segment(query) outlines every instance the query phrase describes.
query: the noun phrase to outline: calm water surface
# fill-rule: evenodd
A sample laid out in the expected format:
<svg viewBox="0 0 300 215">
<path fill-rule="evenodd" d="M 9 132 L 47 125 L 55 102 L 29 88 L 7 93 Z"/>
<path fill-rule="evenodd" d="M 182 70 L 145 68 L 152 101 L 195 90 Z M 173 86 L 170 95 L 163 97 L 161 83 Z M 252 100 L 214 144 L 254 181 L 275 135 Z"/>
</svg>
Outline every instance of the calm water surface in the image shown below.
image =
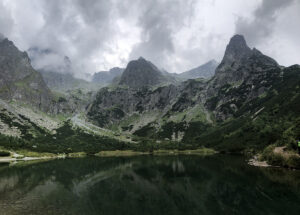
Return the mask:
<svg viewBox="0 0 300 215">
<path fill-rule="evenodd" d="M 41 215 L 48 214 L 81 214 L 136 214 L 140 215 L 147 214 L 173 214 L 261 214 L 265 215 L 272 214 L 300 214 L 300 172 L 281 169 L 263 168 L 252 167 L 247 165 L 243 157 L 223 155 L 216 155 L 207 157 L 191 156 L 147 156 L 120 158 L 98 158 L 94 157 L 75 159 L 57 160 L 35 163 L 19 163 L 15 165 L 0 164 L 0 215 L 23 214 L 37 214 Z"/>
</svg>

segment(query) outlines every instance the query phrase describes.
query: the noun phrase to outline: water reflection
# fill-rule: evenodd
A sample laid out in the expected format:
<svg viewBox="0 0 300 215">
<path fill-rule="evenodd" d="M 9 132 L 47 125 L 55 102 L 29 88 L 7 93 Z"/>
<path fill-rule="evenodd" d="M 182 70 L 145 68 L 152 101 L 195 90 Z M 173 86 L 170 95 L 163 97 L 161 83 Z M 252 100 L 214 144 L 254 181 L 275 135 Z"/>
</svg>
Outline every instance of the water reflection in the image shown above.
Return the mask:
<svg viewBox="0 0 300 215">
<path fill-rule="evenodd" d="M 173 156 L 161 157 L 145 156 L 126 158 L 91 158 L 58 160 L 40 163 L 23 163 L 12 166 L 0 164 L 0 214 L 148 214 L 265 214 L 296 214 L 300 213 L 300 175 L 299 171 L 291 171 L 280 169 L 264 169 L 248 166 L 241 157 L 216 155 L 207 157 L 189 156 Z"/>
</svg>

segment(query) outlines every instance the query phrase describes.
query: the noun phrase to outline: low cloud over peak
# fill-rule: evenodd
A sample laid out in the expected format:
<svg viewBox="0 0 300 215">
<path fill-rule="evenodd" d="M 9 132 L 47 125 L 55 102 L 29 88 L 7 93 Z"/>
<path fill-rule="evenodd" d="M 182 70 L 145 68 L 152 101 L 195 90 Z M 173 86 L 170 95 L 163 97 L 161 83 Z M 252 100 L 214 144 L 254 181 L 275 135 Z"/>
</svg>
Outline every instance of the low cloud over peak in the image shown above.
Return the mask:
<svg viewBox="0 0 300 215">
<path fill-rule="evenodd" d="M 125 67 L 128 61 L 143 56 L 158 66 L 170 72 L 182 72 L 198 66 L 211 59 L 221 60 L 228 40 L 235 33 L 243 34 L 250 46 L 256 46 L 265 53 L 276 59 L 280 63 L 286 65 L 300 62 L 294 62 L 300 58 L 300 54 L 296 48 L 300 46 L 298 37 L 299 33 L 299 1 L 293 0 L 254 0 L 249 1 L 231 0 L 227 1 L 219 0 L 206 0 L 202 1 L 190 0 L 156 0 L 152 1 L 136 0 L 112 1 L 100 0 L 68 0 L 64 1 L 54 0 L 30 0 L 26 1 L 8 0 L 0 0 L 0 32 L 10 39 L 22 50 L 52 50 L 48 53 L 35 52 L 33 63 L 34 67 L 55 66 L 63 62 L 65 55 L 69 57 L 72 63 L 73 72 L 79 77 L 117 66 Z M 294 21 L 289 21 L 292 16 Z"/>
</svg>

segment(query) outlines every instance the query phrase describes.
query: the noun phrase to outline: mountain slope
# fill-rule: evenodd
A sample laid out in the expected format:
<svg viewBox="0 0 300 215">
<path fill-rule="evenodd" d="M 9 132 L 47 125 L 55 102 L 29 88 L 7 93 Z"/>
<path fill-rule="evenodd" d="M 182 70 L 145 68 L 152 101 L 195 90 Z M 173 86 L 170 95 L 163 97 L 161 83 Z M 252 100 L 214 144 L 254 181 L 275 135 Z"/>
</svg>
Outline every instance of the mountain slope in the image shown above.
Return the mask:
<svg viewBox="0 0 300 215">
<path fill-rule="evenodd" d="M 297 75 L 298 67 L 284 68 L 278 65 L 276 61 L 264 55 L 255 48 L 249 49 L 243 36 L 235 35 L 230 41 L 227 47 L 222 61 L 216 70 L 215 76 L 209 81 L 198 79 L 185 81 L 178 85 L 170 85 L 154 89 L 148 88 L 121 88 L 100 90 L 88 111 L 89 119 L 101 126 L 112 127 L 143 137 L 163 140 L 166 138 L 174 140 L 181 140 L 186 145 L 202 144 L 206 146 L 220 146 L 222 139 L 217 139 L 217 133 L 213 133 L 214 138 L 207 136 L 215 131 L 228 136 L 228 140 L 236 135 L 231 134 L 247 124 L 252 117 L 264 112 L 264 105 L 283 96 L 282 92 L 288 92 L 288 89 L 280 88 L 293 80 L 285 78 L 291 68 Z M 227 142 L 226 146 L 222 145 L 223 149 L 242 150 L 249 146 L 238 144 L 231 144 Z M 262 138 L 265 142 L 260 147 L 264 147 L 277 139 L 276 138 L 269 140 Z M 259 142 L 252 142 L 251 146 L 259 145 Z M 293 103 L 288 103 L 287 107 L 292 107 Z M 295 111 L 296 119 L 299 115 Z M 294 77 L 299 81 L 299 76 Z M 268 115 L 272 112 L 270 108 Z"/>
<path fill-rule="evenodd" d="M 167 79 L 156 66 L 149 61 L 147 61 L 143 58 L 141 57 L 137 60 L 129 62 L 125 70 L 122 75 L 119 84 L 121 85 L 125 85 L 134 88 L 138 88 L 157 85 L 167 81 Z"/>
<path fill-rule="evenodd" d="M 268 145 L 275 144 L 278 146 L 285 146 L 289 149 L 297 150 L 296 141 L 299 137 L 300 133 L 300 87 L 300 65 L 296 65 L 284 69 L 280 78 L 273 79 L 271 88 L 261 96 L 247 102 L 236 112 L 234 114 L 231 120 L 218 124 L 216 127 L 208 128 L 206 132 L 199 134 L 195 133 L 189 141 L 193 142 L 194 141 L 204 146 L 214 146 L 220 150 L 237 151 L 248 149 L 257 149 L 261 150 Z"/>
<path fill-rule="evenodd" d="M 41 109 L 45 111 L 49 111 L 53 99 L 50 91 L 46 85 L 40 73 L 39 73 L 33 69 L 30 63 L 30 60 L 26 52 L 20 52 L 17 48 L 12 42 L 7 39 L 5 39 L 0 42 L 0 97 L 6 100 L 18 100 L 28 104 L 32 105 Z"/>
<path fill-rule="evenodd" d="M 219 63 L 214 60 L 212 60 L 200 66 L 185 72 L 178 74 L 179 77 L 185 79 L 190 79 L 203 78 L 208 79 L 214 76 L 215 72 L 216 67 L 217 69 L 218 64 Z"/>
<path fill-rule="evenodd" d="M 280 78 L 282 74 L 282 70 L 275 60 L 263 54 L 255 48 L 251 49 L 247 46 L 246 42 L 243 36 L 239 35 L 235 35 L 230 41 L 227 47 L 222 61 L 218 67 L 217 67 L 215 76 L 210 80 L 207 91 L 208 99 L 205 106 L 210 110 L 213 110 L 218 120 L 224 120 L 233 116 L 233 113 L 239 110 L 245 103 L 266 93 L 272 86 L 274 81 Z"/>
<path fill-rule="evenodd" d="M 121 76 L 124 70 L 123 68 L 114 67 L 108 71 L 104 71 L 98 72 L 93 75 L 92 80 L 93 83 L 102 84 L 108 84 L 112 83 L 113 79 L 117 77 L 117 76 Z"/>
<path fill-rule="evenodd" d="M 69 90 L 81 89 L 88 90 L 95 90 L 99 89 L 96 84 L 86 81 L 82 79 L 75 78 L 71 73 L 61 73 L 52 71 L 40 70 L 39 71 L 42 75 L 44 80 L 48 87 L 52 90 L 61 92 L 65 92 Z"/>
</svg>

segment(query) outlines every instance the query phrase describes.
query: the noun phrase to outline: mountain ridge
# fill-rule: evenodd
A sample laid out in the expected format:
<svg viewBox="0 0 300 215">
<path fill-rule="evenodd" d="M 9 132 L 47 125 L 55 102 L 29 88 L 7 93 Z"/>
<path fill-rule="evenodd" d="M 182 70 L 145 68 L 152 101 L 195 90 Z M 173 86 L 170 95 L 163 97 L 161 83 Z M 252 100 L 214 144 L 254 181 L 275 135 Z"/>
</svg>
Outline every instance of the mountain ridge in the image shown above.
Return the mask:
<svg viewBox="0 0 300 215">
<path fill-rule="evenodd" d="M 22 133 L 21 137 L 28 137 L 27 146 L 34 146 L 38 143 L 38 150 L 44 150 L 61 151 L 70 150 L 70 146 L 77 150 L 86 148 L 91 154 L 100 150 L 123 149 L 143 150 L 164 149 L 193 149 L 201 147 L 207 147 L 226 152 L 260 152 L 268 160 L 274 163 L 272 149 L 279 145 L 292 151 L 296 149 L 294 144 L 300 133 L 300 91 L 300 65 L 282 67 L 273 59 L 265 55 L 255 48 L 249 48 L 244 37 L 240 35 L 235 35 L 230 40 L 226 48 L 223 59 L 216 69 L 215 75 L 209 79 L 198 78 L 173 83 L 169 76 L 160 70 L 153 64 L 143 58 L 129 62 L 120 79 L 116 78 L 114 83 L 98 90 L 96 94 L 83 94 L 79 91 L 66 97 L 56 97 L 56 103 L 57 113 L 77 113 L 72 117 L 68 116 L 56 130 L 57 134 L 52 134 L 46 129 L 41 130 L 38 123 L 44 124 L 39 120 L 32 122 L 27 114 L 24 118 L 23 112 L 13 113 L 7 110 L 8 105 L 4 105 L 0 112 L 2 126 L 4 134 L 9 134 L 8 130 L 14 126 L 19 128 L 16 134 Z M 20 57 L 12 64 L 12 68 L 17 68 L 10 75 L 27 68 L 32 69 L 30 62 L 24 53 L 17 52 Z M 295 159 L 278 165 L 300 166 Z M 5 136 L 0 136 L 7 144 L 11 144 Z M 67 108 L 66 103 L 72 111 L 59 111 Z M 6 83 L 14 86 L 14 80 Z M 120 142 L 120 135 L 124 142 Z M 17 141 L 26 141 L 21 138 Z M 31 103 L 30 99 L 26 102 Z M 104 139 L 102 134 L 106 135 Z"/>
<path fill-rule="evenodd" d="M 217 67 L 219 63 L 215 60 L 213 59 L 199 66 L 185 72 L 178 74 L 179 77 L 186 79 L 192 79 L 201 78 L 210 79 L 215 74 L 215 70 Z"/>
</svg>

